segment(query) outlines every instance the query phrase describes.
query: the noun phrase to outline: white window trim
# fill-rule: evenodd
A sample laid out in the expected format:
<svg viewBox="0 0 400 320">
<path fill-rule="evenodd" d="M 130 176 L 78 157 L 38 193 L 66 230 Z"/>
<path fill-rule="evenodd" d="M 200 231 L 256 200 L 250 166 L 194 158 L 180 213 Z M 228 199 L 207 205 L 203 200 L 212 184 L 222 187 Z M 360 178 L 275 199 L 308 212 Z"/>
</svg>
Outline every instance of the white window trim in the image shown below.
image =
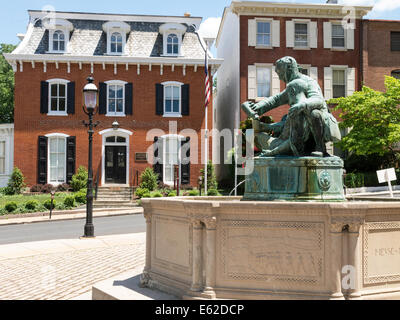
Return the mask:
<svg viewBox="0 0 400 320">
<path fill-rule="evenodd" d="M 68 116 L 68 111 L 67 113 L 68 107 L 68 83 L 70 83 L 70 81 L 69 80 L 61 79 L 51 79 L 46 81 L 49 83 L 48 102 L 48 110 L 49 110 L 47 114 L 49 116 Z M 52 111 L 51 108 L 51 85 L 53 85 L 54 84 L 62 84 L 66 86 L 65 91 L 65 111 Z"/>
<path fill-rule="evenodd" d="M 49 40 L 50 38 L 49 45 L 49 49 L 48 53 L 65 53 L 68 51 L 67 48 L 69 41 L 69 32 L 61 28 L 57 28 L 59 29 L 49 30 Z M 64 35 L 64 50 L 55 50 L 54 47 L 54 35 L 56 31 L 61 31 Z"/>
<path fill-rule="evenodd" d="M 256 71 L 256 93 L 257 97 L 255 99 L 256 102 L 259 102 L 263 100 L 268 97 L 258 97 L 258 91 L 257 74 L 257 69 L 260 68 L 270 68 L 270 93 L 269 97 L 273 96 L 272 95 L 272 73 L 274 65 L 272 64 L 267 64 L 255 63 Z"/>
<path fill-rule="evenodd" d="M 164 98 L 163 101 L 163 117 L 167 117 L 165 118 L 172 117 L 178 118 L 182 117 L 182 87 L 183 83 L 174 81 L 170 81 L 162 83 L 163 87 Z M 166 94 L 166 90 L 165 92 L 167 86 L 175 86 L 180 88 L 179 91 L 179 111 L 178 113 L 174 112 L 166 112 L 166 98 L 165 100 Z"/>
<path fill-rule="evenodd" d="M 163 55 L 161 56 L 172 57 L 178 57 L 182 56 L 181 51 L 183 34 L 186 33 L 186 27 L 181 24 L 173 23 L 168 23 L 160 26 L 159 32 L 163 35 Z M 178 38 L 178 54 L 168 54 L 167 51 L 167 42 L 168 36 L 171 34 L 176 34 Z"/>
<path fill-rule="evenodd" d="M 8 141 L 5 139 L 0 139 L 0 144 L 4 142 L 4 170 L 3 174 L 0 170 L 0 176 L 6 176 L 8 172 L 8 160 L 7 153 Z"/>
<path fill-rule="evenodd" d="M 62 19 L 55 19 L 55 21 L 53 21 L 49 22 L 54 26 L 49 30 L 49 46 L 48 50 L 50 50 L 46 53 L 58 54 L 63 53 L 68 53 L 68 48 L 70 36 L 70 32 L 74 29 L 72 23 L 66 20 Z M 65 46 L 63 51 L 59 50 L 54 50 L 53 47 L 53 39 L 54 33 L 59 30 L 63 32 L 65 37 Z"/>
<path fill-rule="evenodd" d="M 292 20 L 293 24 L 293 33 L 294 31 L 293 38 L 293 49 L 296 50 L 311 50 L 311 41 L 310 37 L 311 25 L 311 20 L 307 19 L 294 19 Z M 296 28 L 295 30 L 296 23 L 301 24 L 307 24 L 307 46 L 296 46 L 296 37 L 295 39 L 296 32 Z"/>
<path fill-rule="evenodd" d="M 299 66 L 298 64 L 299 68 L 306 69 L 308 72 L 307 76 L 311 77 L 310 76 L 311 72 L 311 65 L 309 64 L 303 65 L 305 64 L 299 64 Z"/>
<path fill-rule="evenodd" d="M 344 46 L 342 47 L 334 47 L 333 44 L 333 34 L 332 29 L 333 31 L 333 25 L 342 25 L 342 22 L 340 21 L 330 21 L 331 25 L 331 35 L 330 33 L 331 49 L 333 51 L 348 51 L 347 46 L 347 31 L 344 27 Z"/>
<path fill-rule="evenodd" d="M 166 175 L 165 172 L 166 165 L 165 160 L 166 150 L 166 141 L 170 138 L 176 138 L 178 141 L 178 155 L 179 171 L 179 175 L 180 181 L 181 183 L 182 176 L 181 174 L 182 170 L 182 166 L 181 161 L 182 163 L 181 154 L 181 142 L 186 138 L 182 136 L 174 134 L 170 134 L 159 137 L 162 139 L 163 143 L 162 151 L 163 155 L 162 154 L 163 174 L 163 183 L 167 185 L 174 185 L 174 182 L 169 182 L 165 180 Z"/>
<path fill-rule="evenodd" d="M 256 44 L 255 48 L 258 49 L 273 49 L 273 31 L 274 33 L 273 26 L 273 19 L 265 18 L 257 18 L 255 19 L 256 23 L 256 31 L 255 29 L 256 35 Z M 269 22 L 270 24 L 270 44 L 268 45 L 263 45 L 257 44 L 257 32 L 258 28 L 257 26 L 258 22 Z"/>
<path fill-rule="evenodd" d="M 130 138 L 133 134 L 133 132 L 123 129 L 113 130 L 115 129 L 106 129 L 98 133 L 102 136 L 102 185 L 106 185 L 105 182 L 105 147 L 108 146 L 126 146 L 127 157 L 126 180 L 126 186 L 129 186 L 129 179 L 130 157 Z M 126 142 L 124 143 L 108 143 L 107 144 L 106 139 L 111 136 L 120 136 L 126 138 Z"/>
<path fill-rule="evenodd" d="M 127 39 L 127 34 L 130 32 L 131 28 L 127 23 L 118 21 L 112 21 L 104 24 L 103 27 L 104 32 L 106 32 L 107 36 L 107 55 L 114 56 L 121 56 L 125 55 L 125 50 Z M 122 53 L 116 52 L 111 52 L 111 37 L 114 32 L 120 33 L 122 37 Z"/>
<path fill-rule="evenodd" d="M 126 108 L 125 103 L 126 103 L 125 98 L 125 86 L 127 83 L 127 82 L 119 80 L 110 80 L 112 81 L 108 81 L 104 82 L 107 84 L 107 112 L 105 116 L 110 117 L 126 117 L 125 110 L 126 112 Z M 109 110 L 109 86 L 111 85 L 118 85 L 123 87 L 123 112 L 118 112 L 110 113 Z"/>
<path fill-rule="evenodd" d="M 71 136 L 65 134 L 59 133 L 54 133 L 52 134 L 45 135 L 49 140 L 52 138 L 63 138 L 65 141 L 65 158 L 64 177 L 64 182 L 51 182 L 50 177 L 51 173 L 50 166 L 50 143 L 48 143 L 47 150 L 47 173 L 48 171 L 47 178 L 47 183 L 55 186 L 60 185 L 64 183 L 66 183 L 67 177 L 67 138 Z"/>
<path fill-rule="evenodd" d="M 345 92 L 345 96 L 343 97 L 347 97 L 348 87 L 347 81 L 348 77 L 348 66 L 342 65 L 330 65 L 330 67 L 332 71 L 332 88 L 331 86 L 332 98 L 333 98 L 334 91 L 333 90 L 334 83 L 333 82 L 333 72 L 339 70 L 343 70 L 344 72 Z"/>
</svg>

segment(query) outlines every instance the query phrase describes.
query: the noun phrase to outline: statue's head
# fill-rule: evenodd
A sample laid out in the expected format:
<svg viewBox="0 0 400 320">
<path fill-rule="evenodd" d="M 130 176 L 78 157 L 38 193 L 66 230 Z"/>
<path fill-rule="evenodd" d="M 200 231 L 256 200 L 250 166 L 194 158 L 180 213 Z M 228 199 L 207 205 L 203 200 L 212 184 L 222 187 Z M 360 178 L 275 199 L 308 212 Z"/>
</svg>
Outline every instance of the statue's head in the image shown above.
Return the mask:
<svg viewBox="0 0 400 320">
<path fill-rule="evenodd" d="M 280 59 L 276 62 L 275 67 L 276 72 L 279 76 L 280 80 L 285 81 L 283 82 L 287 83 L 291 81 L 299 76 L 299 70 L 297 62 L 293 57 L 287 56 Z"/>
</svg>

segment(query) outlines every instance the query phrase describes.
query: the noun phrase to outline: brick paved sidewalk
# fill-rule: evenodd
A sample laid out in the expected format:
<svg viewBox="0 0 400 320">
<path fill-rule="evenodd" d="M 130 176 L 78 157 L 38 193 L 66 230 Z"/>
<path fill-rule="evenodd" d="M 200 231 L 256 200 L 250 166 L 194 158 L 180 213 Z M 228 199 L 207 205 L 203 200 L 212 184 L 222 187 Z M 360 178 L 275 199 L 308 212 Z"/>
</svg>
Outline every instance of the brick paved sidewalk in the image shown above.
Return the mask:
<svg viewBox="0 0 400 320">
<path fill-rule="evenodd" d="M 100 237 L 89 240 L 61 240 L 5 245 L 0 246 L 0 300 L 64 300 L 71 299 L 91 290 L 92 286 L 96 283 L 130 270 L 144 266 L 145 252 L 145 233 L 136 234 Z"/>
</svg>

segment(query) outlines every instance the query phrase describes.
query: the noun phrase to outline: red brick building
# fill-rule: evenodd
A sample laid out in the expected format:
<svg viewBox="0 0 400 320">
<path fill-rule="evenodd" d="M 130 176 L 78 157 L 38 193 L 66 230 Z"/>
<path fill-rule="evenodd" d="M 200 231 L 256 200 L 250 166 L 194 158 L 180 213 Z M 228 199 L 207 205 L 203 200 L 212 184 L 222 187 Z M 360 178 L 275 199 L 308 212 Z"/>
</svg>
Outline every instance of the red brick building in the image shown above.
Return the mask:
<svg viewBox="0 0 400 320">
<path fill-rule="evenodd" d="M 224 12 L 216 43 L 219 57 L 225 59 L 218 72 L 218 99 L 215 126 L 220 130 L 226 128 L 233 129 L 239 127 L 239 122 L 247 117 L 240 109 L 240 105 L 247 100 L 258 101 L 281 92 L 285 87 L 274 70 L 274 64 L 280 57 L 291 56 L 297 60 L 301 72 L 317 80 L 326 99 L 350 95 L 361 87 L 361 29 L 361 20 L 373 7 L 356 6 L 351 9 L 337 4 L 313 4 L 258 2 L 251 1 L 241 2 L 234 2 Z M 289 106 L 283 106 L 268 113 L 277 123 L 288 111 Z M 227 174 L 221 167 L 220 177 Z"/>
<path fill-rule="evenodd" d="M 363 66 L 362 64 L 363 72 L 362 83 L 373 89 L 381 91 L 385 91 L 385 86 L 384 84 L 385 76 L 393 76 L 400 79 L 400 21 L 376 20 L 363 20 Z"/>
<path fill-rule="evenodd" d="M 196 32 L 202 19 L 186 15 L 182 17 L 74 13 L 56 12 L 55 19 L 47 19 L 44 13 L 37 11 L 29 11 L 30 20 L 27 32 L 17 49 L 5 57 L 15 70 L 15 150 L 14 165 L 22 170 L 28 185 L 49 183 L 54 185 L 69 182 L 79 165 L 88 166 L 88 133 L 82 122 L 88 118 L 82 110 L 83 92 L 87 76 L 92 75 L 99 90 L 99 111 L 94 120 L 101 122 L 95 130 L 93 146 L 94 174 L 101 185 L 113 184 L 133 185 L 137 174 L 152 165 L 149 161 L 155 157 L 164 160 L 154 166 L 165 184 L 173 184 L 173 164 L 180 163 L 182 184 L 196 185 L 202 164 L 201 154 L 202 138 L 201 132 L 205 125 L 204 98 L 204 52 Z M 209 63 L 211 72 L 219 66 L 221 60 L 210 58 Z M 212 116 L 210 111 L 208 121 L 210 129 Z M 118 121 L 118 128 L 113 128 L 114 121 Z M 157 128 L 158 132 L 148 133 Z"/>
</svg>

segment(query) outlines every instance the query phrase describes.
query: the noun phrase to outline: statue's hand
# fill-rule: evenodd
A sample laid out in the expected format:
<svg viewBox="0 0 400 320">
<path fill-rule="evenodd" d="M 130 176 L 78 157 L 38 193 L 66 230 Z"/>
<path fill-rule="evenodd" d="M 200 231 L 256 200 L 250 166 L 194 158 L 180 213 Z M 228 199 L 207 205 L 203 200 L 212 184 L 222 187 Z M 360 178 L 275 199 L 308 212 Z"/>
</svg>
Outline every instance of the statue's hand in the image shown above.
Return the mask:
<svg viewBox="0 0 400 320">
<path fill-rule="evenodd" d="M 257 103 L 258 104 L 253 104 L 251 107 L 252 110 L 259 115 L 262 115 L 263 113 L 263 105 L 261 105 Z"/>
<path fill-rule="evenodd" d="M 302 103 L 296 103 L 298 104 L 294 104 L 289 110 L 288 116 L 291 117 L 293 117 L 297 115 L 305 109 L 305 105 Z"/>
</svg>

